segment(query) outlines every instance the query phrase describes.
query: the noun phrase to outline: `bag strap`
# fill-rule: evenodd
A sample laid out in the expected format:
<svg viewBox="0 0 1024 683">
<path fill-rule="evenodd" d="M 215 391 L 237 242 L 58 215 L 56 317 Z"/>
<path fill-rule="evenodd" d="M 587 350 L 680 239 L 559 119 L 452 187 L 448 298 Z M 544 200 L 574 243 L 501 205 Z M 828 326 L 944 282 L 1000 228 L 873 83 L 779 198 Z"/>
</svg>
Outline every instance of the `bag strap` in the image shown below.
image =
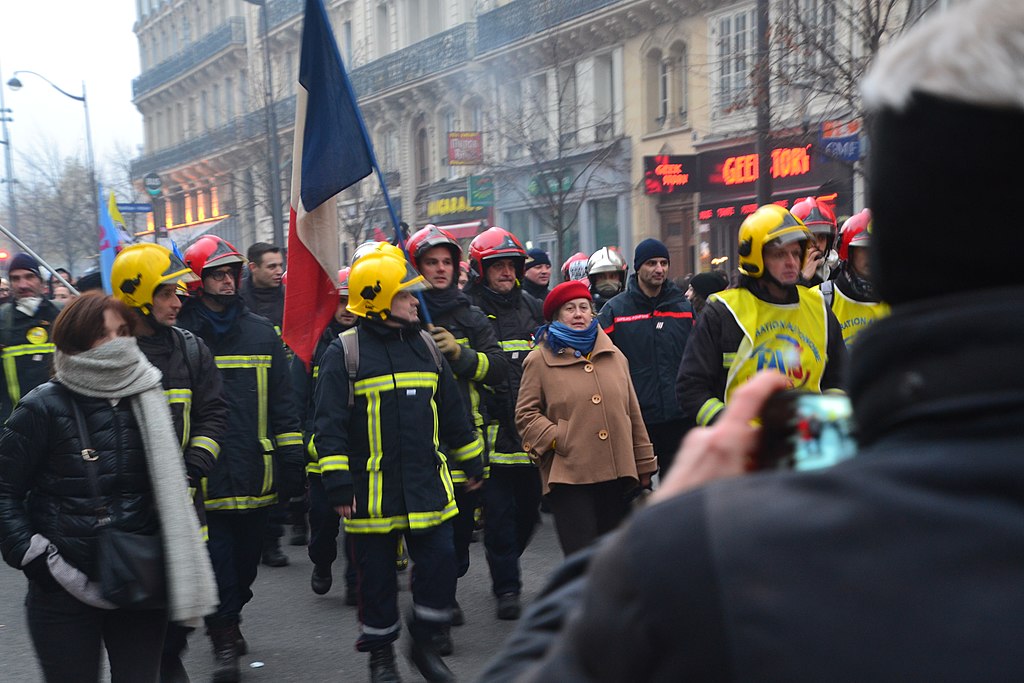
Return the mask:
<svg viewBox="0 0 1024 683">
<path fill-rule="evenodd" d="M 834 297 L 834 282 L 831 280 L 826 280 L 820 284 L 820 291 L 823 296 L 828 307 L 831 309 Z"/>
<path fill-rule="evenodd" d="M 184 350 L 184 358 L 190 381 L 190 388 L 194 389 L 196 385 L 196 369 L 200 364 L 200 355 L 199 344 L 196 335 L 189 330 L 175 326 L 172 328 L 178 335 L 183 344 Z"/>
<path fill-rule="evenodd" d="M 425 330 L 420 329 L 420 335 L 424 340 L 429 350 L 437 368 L 437 369 L 439 375 L 443 370 L 443 364 L 440 350 L 432 336 Z"/>
<path fill-rule="evenodd" d="M 95 511 L 99 528 L 107 526 L 110 521 L 109 511 L 102 502 L 102 496 L 96 470 L 98 466 L 98 457 L 95 450 L 91 446 L 91 441 L 84 416 L 80 407 L 72 392 L 66 387 L 60 385 L 64 389 L 73 412 L 81 448 L 81 457 L 86 463 L 85 468 L 92 495 L 96 501 Z"/>
<path fill-rule="evenodd" d="M 351 409 L 354 405 L 354 386 L 359 366 L 359 350 L 358 327 L 354 327 L 339 334 L 345 355 L 345 363 L 347 372 L 349 379 L 348 408 Z"/>
</svg>

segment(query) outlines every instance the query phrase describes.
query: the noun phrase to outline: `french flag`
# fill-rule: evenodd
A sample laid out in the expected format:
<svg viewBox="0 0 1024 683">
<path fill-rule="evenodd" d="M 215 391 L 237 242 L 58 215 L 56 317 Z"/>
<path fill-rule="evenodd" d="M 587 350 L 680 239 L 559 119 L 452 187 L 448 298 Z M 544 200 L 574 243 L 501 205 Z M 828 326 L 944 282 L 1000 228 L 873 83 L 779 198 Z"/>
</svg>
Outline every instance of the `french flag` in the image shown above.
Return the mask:
<svg viewBox="0 0 1024 683">
<path fill-rule="evenodd" d="M 353 88 L 344 68 L 322 0 L 307 0 L 302 38 L 295 122 L 288 245 L 288 273 L 282 334 L 285 343 L 309 366 L 317 341 L 337 308 L 336 279 L 340 268 L 339 233 L 335 196 L 371 173 L 374 166 L 372 146 L 363 123 Z"/>
</svg>

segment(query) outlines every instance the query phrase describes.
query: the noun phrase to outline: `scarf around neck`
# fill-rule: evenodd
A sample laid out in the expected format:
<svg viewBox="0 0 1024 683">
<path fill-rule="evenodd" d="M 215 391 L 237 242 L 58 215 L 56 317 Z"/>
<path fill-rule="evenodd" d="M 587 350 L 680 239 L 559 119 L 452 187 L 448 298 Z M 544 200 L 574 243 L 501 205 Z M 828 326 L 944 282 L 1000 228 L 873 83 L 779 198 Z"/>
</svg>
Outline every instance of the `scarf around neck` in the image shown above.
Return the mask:
<svg viewBox="0 0 1024 683">
<path fill-rule="evenodd" d="M 127 398 L 142 436 L 148 471 L 161 528 L 167 574 L 169 619 L 191 625 L 199 625 L 202 617 L 215 611 L 218 604 L 218 596 L 208 552 L 203 541 L 197 517 L 189 497 L 184 462 L 162 386 L 162 375 L 141 352 L 134 337 L 119 337 L 79 354 L 69 355 L 57 350 L 54 355 L 55 379 L 72 392 L 89 397 L 112 399 Z"/>
<path fill-rule="evenodd" d="M 576 357 L 589 354 L 593 349 L 596 341 L 598 326 L 598 319 L 593 319 L 588 327 L 582 330 L 575 330 L 557 321 L 539 327 L 535 334 L 535 339 L 543 339 L 554 352 L 558 353 L 567 348 L 573 348 Z"/>
</svg>

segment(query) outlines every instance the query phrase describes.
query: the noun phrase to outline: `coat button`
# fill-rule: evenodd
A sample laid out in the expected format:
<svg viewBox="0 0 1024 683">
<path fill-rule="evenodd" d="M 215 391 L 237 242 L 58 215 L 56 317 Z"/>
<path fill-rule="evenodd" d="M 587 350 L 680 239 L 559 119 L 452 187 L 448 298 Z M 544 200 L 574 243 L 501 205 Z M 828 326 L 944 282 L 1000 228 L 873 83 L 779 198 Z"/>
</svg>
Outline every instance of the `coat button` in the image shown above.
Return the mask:
<svg viewBox="0 0 1024 683">
<path fill-rule="evenodd" d="M 608 431 L 603 429 L 599 431 L 598 436 L 600 440 L 607 440 L 609 435 Z"/>
<path fill-rule="evenodd" d="M 523 447 L 524 451 L 528 452 L 532 449 L 532 444 L 528 442 L 523 442 Z"/>
<path fill-rule="evenodd" d="M 595 367 L 591 364 L 587 364 L 584 368 L 585 372 L 592 373 Z"/>
<path fill-rule="evenodd" d="M 600 404 L 602 400 L 601 396 L 596 394 L 592 396 L 592 403 L 596 404 Z"/>
</svg>

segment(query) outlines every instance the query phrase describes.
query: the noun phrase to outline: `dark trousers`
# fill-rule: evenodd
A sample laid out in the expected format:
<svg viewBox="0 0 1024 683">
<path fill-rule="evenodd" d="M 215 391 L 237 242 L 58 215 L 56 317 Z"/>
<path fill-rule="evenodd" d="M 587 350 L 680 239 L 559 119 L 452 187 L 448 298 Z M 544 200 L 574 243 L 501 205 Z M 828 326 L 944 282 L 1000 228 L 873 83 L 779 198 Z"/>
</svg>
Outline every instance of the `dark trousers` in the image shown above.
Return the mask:
<svg viewBox="0 0 1024 683">
<path fill-rule="evenodd" d="M 386 534 L 349 534 L 358 571 L 359 614 L 363 631 L 355 644 L 358 651 L 367 652 L 396 641 L 400 630 L 395 552 L 399 533 Z M 455 594 L 456 575 L 452 525 L 448 522 L 422 532 L 404 534 L 413 566 L 411 582 L 413 602 L 413 618 L 409 627 L 415 639 L 427 638 L 451 622 L 451 608 Z"/>
<path fill-rule="evenodd" d="M 251 587 L 256 577 L 261 558 L 263 541 L 270 508 L 265 507 L 253 510 L 225 512 L 211 511 L 207 513 L 209 540 L 207 545 L 218 586 L 220 604 L 215 614 L 206 618 L 207 627 L 222 628 L 240 623 L 240 613 L 243 607 L 253 596 Z"/>
<path fill-rule="evenodd" d="M 658 459 L 659 475 L 659 481 L 665 477 L 674 460 L 683 438 L 693 424 L 688 420 L 683 419 L 646 425 L 649 437 L 652 443 L 654 452 Z"/>
<path fill-rule="evenodd" d="M 167 620 L 167 610 L 107 610 L 94 608 L 79 601 L 64 590 L 46 592 L 31 581 L 26 601 L 28 629 L 47 683 L 90 683 L 100 680 L 101 656 L 105 649 L 109 659 L 112 683 L 154 682 L 158 680 L 162 646 Z"/>
<path fill-rule="evenodd" d="M 484 536 L 485 552 L 492 580 L 492 591 L 497 596 L 509 593 L 519 594 L 521 588 L 519 558 L 525 550 L 539 522 L 539 508 L 542 492 L 539 471 L 534 466 L 492 466 L 484 489 Z"/>
<path fill-rule="evenodd" d="M 309 518 L 310 534 L 307 552 L 313 564 L 319 566 L 331 566 L 337 558 L 338 538 L 341 528 L 340 517 L 328 501 L 321 477 L 317 475 L 309 475 Z M 356 570 L 349 543 L 344 542 L 346 564 L 345 571 L 346 587 L 353 592 L 356 587 Z"/>
<path fill-rule="evenodd" d="M 475 510 L 479 506 L 481 498 L 481 490 L 468 491 L 462 486 L 457 486 L 455 490 L 455 498 L 459 511 L 458 515 L 452 520 L 457 573 L 457 577 L 461 578 L 467 573 L 470 565 L 470 547 L 475 526 Z"/>
<path fill-rule="evenodd" d="M 628 516 L 629 508 L 626 495 L 626 480 L 621 480 L 577 485 L 555 484 L 546 498 L 553 515 L 556 532 L 564 555 L 568 556 L 588 546 L 600 536 L 614 529 Z"/>
</svg>

